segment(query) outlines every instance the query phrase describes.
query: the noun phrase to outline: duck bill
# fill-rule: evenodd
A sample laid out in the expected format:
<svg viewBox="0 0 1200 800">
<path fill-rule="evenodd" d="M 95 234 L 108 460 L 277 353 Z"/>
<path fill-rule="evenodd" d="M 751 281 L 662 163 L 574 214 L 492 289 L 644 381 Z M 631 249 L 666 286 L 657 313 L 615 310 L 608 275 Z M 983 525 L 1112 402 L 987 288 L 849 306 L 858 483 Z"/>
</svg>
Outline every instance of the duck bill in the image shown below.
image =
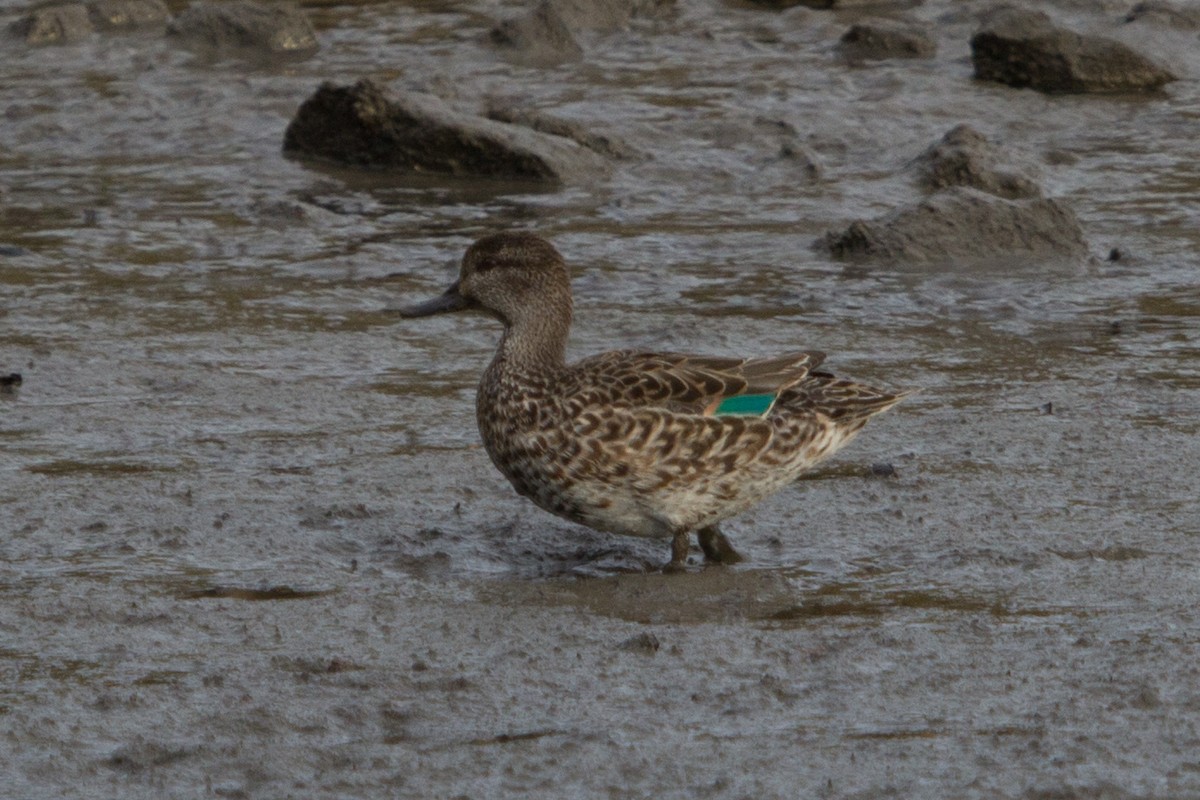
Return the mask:
<svg viewBox="0 0 1200 800">
<path fill-rule="evenodd" d="M 399 315 L 404 318 L 417 318 L 466 310 L 473 307 L 472 303 L 459 293 L 459 281 L 455 281 L 442 295 L 425 302 L 398 310 Z"/>
</svg>

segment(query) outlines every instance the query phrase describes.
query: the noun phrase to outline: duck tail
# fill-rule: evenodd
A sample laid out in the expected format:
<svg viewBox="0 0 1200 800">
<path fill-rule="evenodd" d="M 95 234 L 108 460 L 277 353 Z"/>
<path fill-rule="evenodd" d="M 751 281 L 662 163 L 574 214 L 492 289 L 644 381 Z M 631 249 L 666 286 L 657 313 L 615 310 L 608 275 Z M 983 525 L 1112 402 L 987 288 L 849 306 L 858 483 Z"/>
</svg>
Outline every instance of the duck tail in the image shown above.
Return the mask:
<svg viewBox="0 0 1200 800">
<path fill-rule="evenodd" d="M 777 405 L 794 410 L 802 410 L 823 415 L 835 421 L 849 424 L 865 422 L 868 418 L 885 411 L 919 390 L 889 391 L 823 372 L 810 372 L 805 378 L 781 392 Z"/>
</svg>

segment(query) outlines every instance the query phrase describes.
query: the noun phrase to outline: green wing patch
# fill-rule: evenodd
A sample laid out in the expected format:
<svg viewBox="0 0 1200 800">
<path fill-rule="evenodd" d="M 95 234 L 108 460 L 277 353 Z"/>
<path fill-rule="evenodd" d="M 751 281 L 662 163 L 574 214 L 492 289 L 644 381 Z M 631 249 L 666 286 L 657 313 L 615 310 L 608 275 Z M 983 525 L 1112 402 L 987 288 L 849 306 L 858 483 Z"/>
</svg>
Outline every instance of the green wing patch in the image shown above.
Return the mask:
<svg viewBox="0 0 1200 800">
<path fill-rule="evenodd" d="M 772 407 L 776 398 L 776 394 L 746 394 L 726 398 L 719 403 L 713 412 L 714 415 L 727 415 L 764 416 Z"/>
</svg>

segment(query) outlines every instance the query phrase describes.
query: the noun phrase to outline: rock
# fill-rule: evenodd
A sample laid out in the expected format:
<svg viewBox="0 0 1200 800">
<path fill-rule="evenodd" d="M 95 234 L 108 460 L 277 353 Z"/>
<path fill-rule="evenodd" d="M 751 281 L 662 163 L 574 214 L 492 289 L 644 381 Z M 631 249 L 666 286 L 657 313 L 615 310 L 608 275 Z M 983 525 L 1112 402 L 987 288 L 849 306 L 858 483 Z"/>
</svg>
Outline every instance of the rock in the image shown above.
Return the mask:
<svg viewBox="0 0 1200 800">
<path fill-rule="evenodd" d="M 775 163 L 788 163 L 794 166 L 800 177 L 807 183 L 812 183 L 822 180 L 824 172 L 820 162 L 813 153 L 796 140 L 781 140 L 777 154 L 774 158 L 768 160 Z"/>
<path fill-rule="evenodd" d="M 337 224 L 339 219 L 338 215 L 312 203 L 289 199 L 265 200 L 251 204 L 251 209 L 254 213 L 258 224 L 271 226 L 278 229 L 294 225 L 331 228 Z M 305 524 L 309 520 L 305 520 L 300 524 Z"/>
<path fill-rule="evenodd" d="M 552 4 L 560 16 L 572 31 L 589 31 L 610 32 L 626 28 L 635 17 L 657 17 L 674 10 L 676 0 L 543 0 L 542 4 Z"/>
<path fill-rule="evenodd" d="M 511 103 L 495 98 L 490 98 L 485 113 L 487 118 L 501 122 L 523 126 L 543 133 L 570 139 L 606 158 L 616 160 L 633 160 L 642 158 L 643 154 L 612 133 L 599 133 L 590 129 L 586 124 L 578 121 L 562 119 L 523 109 L 514 108 Z"/>
<path fill-rule="evenodd" d="M 389 98 L 378 84 L 365 78 L 352 86 L 322 85 L 299 109 L 285 132 L 284 150 L 288 155 L 315 157 L 353 166 L 461 176 L 486 177 L 561 183 L 593 179 L 607 173 L 607 163 L 599 156 L 569 139 L 452 110 L 436 96 L 406 91 Z"/>
<path fill-rule="evenodd" d="M 935 191 L 954 186 L 972 187 L 1003 198 L 1034 198 L 1043 196 L 1041 189 L 1032 177 L 1000 167 L 1003 156 L 984 136 L 970 126 L 963 124 L 952 129 L 938 142 L 931 146 L 913 161 L 911 165 L 920 184 L 930 190 Z"/>
<path fill-rule="evenodd" d="M 828 9 L 833 8 L 836 4 L 837 0 L 748 0 L 749 4 L 753 6 L 774 10 L 781 10 L 793 8 L 797 6 L 820 9 Z"/>
<path fill-rule="evenodd" d="M 923 30 L 887 20 L 867 20 L 853 25 L 840 39 L 838 49 L 842 56 L 851 60 L 876 60 L 898 58 L 932 58 L 936 53 L 937 46 L 934 39 Z"/>
<path fill-rule="evenodd" d="M 319 48 L 316 35 L 306 16 L 296 7 L 289 5 L 267 5 L 247 0 L 234 0 L 226 3 L 202 2 L 194 4 L 172 21 L 167 30 L 168 35 L 178 38 L 187 46 L 210 55 L 309 56 Z"/>
<path fill-rule="evenodd" d="M 97 0 L 87 5 L 92 24 L 99 30 L 112 31 L 124 31 L 151 28 L 160 28 L 166 25 L 170 18 L 170 13 L 162 0 Z"/>
<path fill-rule="evenodd" d="M 66 4 L 45 6 L 34 10 L 9 26 L 9 33 L 31 45 L 44 45 L 66 43 L 80 40 L 92 33 L 93 29 L 87 7 L 81 4 Z"/>
<path fill-rule="evenodd" d="M 782 10 L 800 6 L 821 10 L 851 8 L 884 4 L 888 0 L 747 0 L 752 5 L 765 8 Z"/>
<path fill-rule="evenodd" d="M 1180 8 L 1171 3 L 1158 0 L 1152 0 L 1148 2 L 1139 2 L 1132 8 L 1124 19 L 1125 23 L 1138 22 L 1151 22 L 1165 25 L 1176 29 L 1191 30 L 1200 28 L 1200 8 L 1192 7 Z"/>
<path fill-rule="evenodd" d="M 112 769 L 132 773 L 141 773 L 156 767 L 161 767 L 185 759 L 193 752 L 184 748 L 171 747 L 139 737 L 135 743 L 117 749 L 102 763 Z"/>
<path fill-rule="evenodd" d="M 1056 27 L 1044 13 L 1004 8 L 992 14 L 971 40 L 971 44 L 976 78 L 1001 82 L 1016 87 L 1029 87 L 1049 93 L 1129 92 L 1155 90 L 1176 79 L 1174 75 L 1120 43 L 1101 37 L 1082 35 Z"/>
<path fill-rule="evenodd" d="M 523 64 L 547 66 L 580 58 L 583 51 L 563 19 L 551 3 L 543 2 L 528 14 L 503 21 L 494 26 L 488 35 L 492 43 L 508 52 L 513 59 Z"/>
<path fill-rule="evenodd" d="M 661 646 L 659 639 L 652 633 L 648 632 L 644 632 L 623 640 L 617 645 L 618 649 L 650 656 L 652 656 L 657 653 Z"/>
<path fill-rule="evenodd" d="M 1075 215 L 1066 205 L 1051 199 L 1037 198 L 1017 200 L 1004 199 L 971 188 L 955 187 L 937 193 L 913 206 L 901 209 L 874 221 L 855 221 L 844 232 L 827 234 L 816 243 L 840 260 L 885 263 L 942 263 L 953 260 L 979 261 L 1017 257 L 1036 260 L 1080 261 L 1087 257 L 1087 247 Z"/>
<path fill-rule="evenodd" d="M 870 475 L 874 477 L 883 478 L 896 478 L 900 476 L 894 465 L 888 462 L 875 462 L 870 465 Z"/>
<path fill-rule="evenodd" d="M 784 119 L 762 116 L 754 119 L 754 130 L 770 138 L 776 146 L 775 151 L 761 162 L 765 164 L 790 164 L 805 183 L 812 183 L 820 180 L 824 176 L 820 162 L 812 152 L 804 145 L 796 126 Z"/>
<path fill-rule="evenodd" d="M 625 28 L 635 16 L 658 16 L 674 8 L 674 0 L 540 0 L 529 13 L 499 22 L 489 32 L 490 40 L 497 46 L 506 50 L 515 60 L 532 65 L 549 65 L 579 58 L 583 53 L 575 34 L 586 31 L 609 32 Z"/>
</svg>

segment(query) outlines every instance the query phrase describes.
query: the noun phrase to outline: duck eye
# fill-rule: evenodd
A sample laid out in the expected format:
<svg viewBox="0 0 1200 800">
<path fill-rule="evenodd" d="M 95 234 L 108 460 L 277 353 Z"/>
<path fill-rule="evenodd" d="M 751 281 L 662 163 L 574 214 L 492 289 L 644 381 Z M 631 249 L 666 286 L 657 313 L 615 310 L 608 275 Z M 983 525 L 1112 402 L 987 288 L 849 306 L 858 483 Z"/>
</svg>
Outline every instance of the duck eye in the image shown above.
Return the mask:
<svg viewBox="0 0 1200 800">
<path fill-rule="evenodd" d="M 493 256 L 484 256 L 475 267 L 475 273 L 481 273 L 489 271 L 499 266 L 500 264 L 499 260 Z"/>
</svg>

